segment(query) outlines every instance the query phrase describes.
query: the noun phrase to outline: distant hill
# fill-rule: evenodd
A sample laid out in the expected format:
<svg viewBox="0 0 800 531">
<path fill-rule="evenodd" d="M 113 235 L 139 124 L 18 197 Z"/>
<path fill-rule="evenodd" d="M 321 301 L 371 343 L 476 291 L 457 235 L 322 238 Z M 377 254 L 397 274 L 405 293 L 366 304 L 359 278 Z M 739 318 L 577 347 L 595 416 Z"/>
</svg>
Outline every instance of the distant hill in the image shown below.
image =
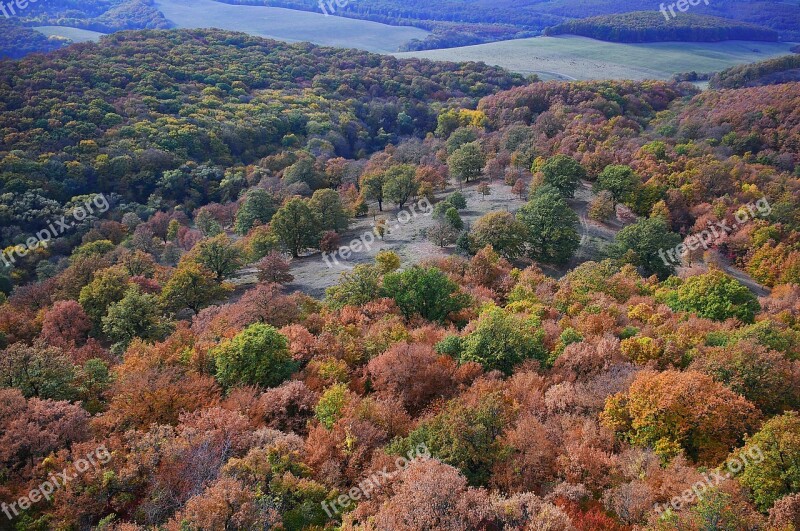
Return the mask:
<svg viewBox="0 0 800 531">
<path fill-rule="evenodd" d="M 800 55 L 790 55 L 756 63 L 733 67 L 714 75 L 710 80 L 710 87 L 715 88 L 740 88 L 772 85 L 790 82 L 800 81 Z"/>
<path fill-rule="evenodd" d="M 567 22 L 546 30 L 545 35 L 573 34 L 613 42 L 634 43 L 680 41 L 691 42 L 717 42 L 729 40 L 777 41 L 779 33 L 767 28 L 723 18 L 701 15 L 682 13 L 677 17 L 667 19 L 662 13 L 650 11 L 643 11 L 601 16 Z"/>
<path fill-rule="evenodd" d="M 172 27 L 161 12 L 154 7 L 152 0 L 49 0 L 30 4 L 16 19 L 24 26 L 45 26 L 49 25 L 73 27 L 107 33 L 129 29 L 165 29 Z"/>
<path fill-rule="evenodd" d="M 58 49 L 70 42 L 66 40 L 53 38 L 49 38 L 42 34 L 30 28 L 22 26 L 17 22 L 13 20 L 9 20 L 0 17 L 0 58 L 5 58 L 18 59 L 30 53 L 41 52 L 46 52 Z"/>
</svg>

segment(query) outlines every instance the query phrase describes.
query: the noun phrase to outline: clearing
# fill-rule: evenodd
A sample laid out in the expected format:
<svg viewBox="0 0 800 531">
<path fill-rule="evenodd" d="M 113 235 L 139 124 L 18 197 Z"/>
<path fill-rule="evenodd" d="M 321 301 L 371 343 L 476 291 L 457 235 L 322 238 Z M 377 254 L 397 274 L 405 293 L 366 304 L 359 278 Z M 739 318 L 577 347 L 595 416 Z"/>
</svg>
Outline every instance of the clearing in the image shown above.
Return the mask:
<svg viewBox="0 0 800 531">
<path fill-rule="evenodd" d="M 390 53 L 398 50 L 400 45 L 414 38 L 425 39 L 429 32 L 416 28 L 404 26 L 391 26 L 374 22 L 352 19 L 309 12 L 272 7 L 232 5 L 210 0 L 156 0 L 155 5 L 165 17 L 179 28 L 214 28 L 244 32 L 252 35 L 290 42 L 307 41 L 321 45 L 360 49 L 378 53 Z"/>
<path fill-rule="evenodd" d="M 60 37 L 68 39 L 74 43 L 90 42 L 97 42 L 101 37 L 105 35 L 104 33 L 78 28 L 63 26 L 40 26 L 31 28 L 49 37 Z"/>
<path fill-rule="evenodd" d="M 729 41 L 714 43 L 670 42 L 635 44 L 611 43 L 583 37 L 566 35 L 553 37 L 542 37 L 505 41 L 465 47 L 393 54 L 400 58 L 413 57 L 452 61 L 480 61 L 525 74 L 536 74 L 544 80 L 645 79 L 669 79 L 676 73 L 695 71 L 700 73 L 715 72 L 735 65 L 760 61 L 791 53 L 792 43 Z"/>
</svg>

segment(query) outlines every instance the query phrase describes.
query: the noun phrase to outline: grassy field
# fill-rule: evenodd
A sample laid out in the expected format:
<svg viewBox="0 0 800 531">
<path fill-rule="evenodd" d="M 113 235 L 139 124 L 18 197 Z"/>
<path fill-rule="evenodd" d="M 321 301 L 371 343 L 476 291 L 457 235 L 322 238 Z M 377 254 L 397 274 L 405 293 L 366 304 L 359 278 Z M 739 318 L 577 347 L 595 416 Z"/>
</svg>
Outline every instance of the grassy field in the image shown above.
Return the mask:
<svg viewBox="0 0 800 531">
<path fill-rule="evenodd" d="M 395 54 L 399 57 L 420 57 L 438 60 L 461 61 L 481 61 L 526 74 L 536 74 L 545 79 L 579 80 L 600 79 L 667 79 L 680 72 L 714 72 L 739 64 L 760 61 L 789 53 L 792 44 L 786 43 L 731 41 L 716 43 L 686 43 L 678 42 L 635 44 L 610 43 L 577 36 L 559 36 L 514 40 L 467 47 Z"/>
<path fill-rule="evenodd" d="M 76 43 L 92 41 L 98 41 L 104 34 L 102 33 L 78 28 L 57 26 L 40 26 L 31 28 L 47 36 L 56 36 L 66 38 Z"/>
<path fill-rule="evenodd" d="M 302 11 L 258 6 L 241 6 L 225 4 L 209 0 L 156 0 L 155 5 L 165 16 L 179 28 L 204 28 L 209 27 L 246 32 L 250 34 L 289 42 L 308 41 L 323 45 L 354 48 L 381 53 L 390 53 L 399 49 L 400 45 L 414 38 L 424 39 L 429 33 L 418 28 L 389 26 L 383 24 Z"/>
</svg>

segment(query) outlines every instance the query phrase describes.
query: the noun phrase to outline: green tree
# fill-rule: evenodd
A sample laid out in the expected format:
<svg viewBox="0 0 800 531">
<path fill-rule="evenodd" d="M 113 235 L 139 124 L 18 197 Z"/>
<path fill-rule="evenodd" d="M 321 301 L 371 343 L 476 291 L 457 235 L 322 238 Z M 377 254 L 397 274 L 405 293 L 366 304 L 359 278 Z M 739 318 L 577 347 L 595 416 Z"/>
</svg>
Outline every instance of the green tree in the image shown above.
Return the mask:
<svg viewBox="0 0 800 531">
<path fill-rule="evenodd" d="M 460 360 L 464 362 L 473 361 L 481 364 L 488 370 L 499 370 L 506 374 L 511 374 L 515 366 L 527 359 L 536 359 L 541 362 L 545 362 L 548 356 L 548 352 L 543 343 L 544 334 L 540 323 L 534 318 L 516 316 L 496 306 L 492 306 L 483 312 L 477 322 L 476 329 L 463 339 Z"/>
<path fill-rule="evenodd" d="M 137 286 L 131 286 L 126 292 L 125 296 L 118 302 L 111 305 L 106 316 L 102 319 L 104 332 L 111 341 L 115 343 L 114 350 L 121 353 L 134 339 L 139 338 L 146 340 L 159 340 L 167 330 L 167 325 L 163 322 L 158 310 L 159 306 L 157 296 L 141 293 Z"/>
<path fill-rule="evenodd" d="M 642 180 L 629 166 L 623 165 L 609 165 L 601 172 L 593 186 L 594 191 L 598 193 L 604 190 L 610 192 L 615 204 L 621 202 L 627 202 Z"/>
<path fill-rule="evenodd" d="M 761 430 L 747 440 L 746 444 L 732 455 L 742 463 L 746 458 L 748 464 L 737 474 L 739 482 L 750 490 L 755 504 L 761 511 L 766 512 L 776 501 L 784 496 L 800 492 L 800 417 L 797 412 L 792 411 L 771 419 L 762 426 Z"/>
<path fill-rule="evenodd" d="M 164 287 L 160 296 L 163 307 L 173 311 L 178 311 L 188 308 L 196 314 L 204 307 L 217 300 L 222 298 L 228 291 L 225 287 L 217 282 L 213 273 L 200 264 L 194 263 L 185 263 L 178 268 Z"/>
<path fill-rule="evenodd" d="M 586 172 L 580 164 L 569 156 L 563 155 L 556 155 L 548 160 L 541 168 L 542 173 L 544 176 L 544 184 L 548 184 L 554 187 L 563 197 L 570 198 L 574 197 L 575 192 L 581 180 L 586 178 Z"/>
<path fill-rule="evenodd" d="M 682 241 L 680 236 L 670 231 L 665 220 L 659 216 L 643 219 L 632 225 L 626 227 L 618 233 L 613 244 L 609 247 L 609 255 L 614 258 L 620 259 L 643 269 L 646 274 L 654 274 L 663 280 L 674 273 L 675 265 L 669 259 L 665 258 L 665 252 L 674 248 Z"/>
<path fill-rule="evenodd" d="M 525 243 L 528 237 L 526 226 L 514 217 L 510 212 L 498 211 L 484 215 L 476 221 L 470 233 L 476 248 L 483 248 L 490 244 L 497 253 L 509 260 L 513 260 L 522 255 L 525 249 Z"/>
<path fill-rule="evenodd" d="M 316 215 L 319 222 L 320 231 L 333 231 L 340 232 L 348 228 L 349 221 L 349 217 L 342 203 L 340 195 L 335 191 L 327 188 L 316 191 L 309 202 L 309 206 Z"/>
<path fill-rule="evenodd" d="M 375 173 L 368 173 L 362 177 L 360 183 L 361 189 L 368 200 L 378 201 L 379 211 L 382 211 L 382 207 L 385 194 L 385 172 L 377 172 Z"/>
<path fill-rule="evenodd" d="M 407 201 L 418 193 L 419 189 L 419 185 L 415 177 L 417 172 L 413 166 L 406 164 L 392 166 L 385 172 L 384 181 L 384 193 L 386 198 L 397 204 L 400 209 L 404 207 Z"/>
<path fill-rule="evenodd" d="M 480 396 L 473 405 L 458 399 L 452 400 L 443 407 L 441 412 L 429 419 L 424 421 L 404 439 L 397 440 L 388 449 L 390 453 L 401 455 L 422 444 L 428 448 L 432 456 L 447 464 L 459 468 L 472 485 L 486 485 L 491 475 L 492 467 L 502 458 L 505 449 L 500 436 L 513 421 L 512 405 L 502 392 L 494 392 Z"/>
<path fill-rule="evenodd" d="M 260 323 L 251 325 L 231 339 L 225 341 L 211 351 L 216 367 L 216 378 L 223 387 L 228 388 L 238 385 L 255 385 L 267 387 L 276 387 L 289 378 L 298 367 L 297 363 L 293 361 L 288 345 L 288 340 L 272 326 Z"/>
<path fill-rule="evenodd" d="M 304 154 L 299 159 L 284 171 L 283 181 L 286 186 L 299 183 L 306 184 L 312 191 L 318 188 L 325 177 L 317 169 L 315 161 L 310 155 Z"/>
<path fill-rule="evenodd" d="M 123 298 L 127 290 L 128 276 L 124 270 L 117 266 L 101 270 L 96 272 L 92 281 L 81 289 L 78 301 L 92 321 L 97 332 L 102 328 L 102 319 L 107 313 L 109 306 Z"/>
<path fill-rule="evenodd" d="M 238 247 L 224 234 L 220 234 L 211 238 L 202 241 L 195 246 L 190 253 L 186 254 L 184 260 L 199 263 L 214 274 L 217 281 L 219 282 L 235 274 L 243 264 L 242 261 L 242 254 Z"/>
<path fill-rule="evenodd" d="M 580 236 L 576 229 L 578 218 L 560 194 L 553 188 L 549 186 L 541 186 L 534 194 L 530 201 L 517 212 L 517 219 L 526 227 L 527 241 L 527 253 L 530 258 L 543 263 L 562 264 L 570 260 L 580 245 Z"/>
<path fill-rule="evenodd" d="M 267 224 L 276 212 L 277 207 L 271 194 L 265 190 L 257 188 L 248 192 L 236 215 L 235 226 L 236 232 L 241 235 L 246 235 L 255 224 Z"/>
<path fill-rule="evenodd" d="M 350 398 L 347 385 L 343 383 L 337 383 L 325 390 L 315 407 L 315 415 L 322 425 L 329 429 L 341 418 L 342 413 Z"/>
<path fill-rule="evenodd" d="M 380 290 L 380 273 L 377 267 L 365 264 L 357 265 L 352 271 L 346 271 L 342 273 L 338 284 L 326 289 L 326 304 L 335 309 L 339 309 L 345 306 L 360 306 L 378 298 Z"/>
<path fill-rule="evenodd" d="M 7 348 L 0 357 L 0 388 L 11 387 L 18 389 L 24 396 L 56 400 L 75 400 L 76 396 L 76 390 L 72 384 L 76 369 L 59 348 L 50 347 L 38 342 L 33 345 L 27 345 L 22 342 L 18 342 Z"/>
<path fill-rule="evenodd" d="M 460 182 L 468 182 L 481 176 L 481 174 L 486 162 L 485 156 L 478 142 L 469 142 L 455 150 L 447 159 L 447 164 L 451 174 L 457 178 Z"/>
<path fill-rule="evenodd" d="M 318 217 L 306 201 L 300 198 L 292 198 L 283 205 L 274 216 L 270 227 L 285 250 L 291 253 L 297 259 L 302 251 L 317 246 L 321 236 L 321 230 Z"/>
<path fill-rule="evenodd" d="M 449 314 L 463 309 L 468 303 L 468 297 L 460 292 L 457 284 L 448 278 L 443 272 L 436 268 L 426 268 L 419 266 L 415 266 L 402 272 L 390 273 L 385 276 L 382 291 L 384 296 L 394 299 L 407 319 L 417 314 L 430 321 L 443 322 Z"/>
<path fill-rule="evenodd" d="M 444 217 L 446 221 L 451 227 L 457 231 L 464 229 L 464 224 L 457 210 L 453 207 L 450 207 L 445 213 Z"/>
<path fill-rule="evenodd" d="M 700 317 L 721 321 L 731 318 L 736 318 L 745 323 L 753 323 L 755 316 L 761 308 L 757 298 L 747 287 L 718 269 L 714 269 L 705 274 L 689 278 L 675 290 L 670 290 L 663 299 L 672 310 L 696 313 Z"/>
<path fill-rule="evenodd" d="M 467 206 L 467 201 L 464 195 L 460 191 L 455 191 L 448 196 L 447 201 L 449 203 L 458 210 L 464 210 Z"/>
</svg>

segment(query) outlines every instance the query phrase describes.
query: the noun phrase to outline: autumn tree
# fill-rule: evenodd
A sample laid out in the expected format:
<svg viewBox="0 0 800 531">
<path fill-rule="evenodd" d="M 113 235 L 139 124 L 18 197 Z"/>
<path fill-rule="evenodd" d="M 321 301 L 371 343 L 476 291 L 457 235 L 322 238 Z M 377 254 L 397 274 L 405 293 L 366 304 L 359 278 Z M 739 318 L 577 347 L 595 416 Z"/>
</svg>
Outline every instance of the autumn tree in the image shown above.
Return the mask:
<svg viewBox="0 0 800 531">
<path fill-rule="evenodd" d="M 326 290 L 326 303 L 332 307 L 337 309 L 347 306 L 360 306 L 380 297 L 380 272 L 376 267 L 365 264 L 360 264 L 351 271 L 342 272 L 339 282 Z"/>
<path fill-rule="evenodd" d="M 173 274 L 164 287 L 160 297 L 163 307 L 176 312 L 188 308 L 196 314 L 204 307 L 221 298 L 229 291 L 226 285 L 220 285 L 213 273 L 200 264 L 190 262 L 181 265 Z"/>
<path fill-rule="evenodd" d="M 364 175 L 361 179 L 360 183 L 361 189 L 368 200 L 378 201 L 379 211 L 383 211 L 383 203 L 385 195 L 386 175 L 384 172 L 372 172 Z"/>
<path fill-rule="evenodd" d="M 472 228 L 471 233 L 475 246 L 481 248 L 491 245 L 494 250 L 508 260 L 513 260 L 521 256 L 524 251 L 527 238 L 526 226 L 511 214 L 503 211 L 498 211 L 487 214 L 478 219 Z"/>
<path fill-rule="evenodd" d="M 290 272 L 290 263 L 283 255 L 274 251 L 268 254 L 257 263 L 258 275 L 259 281 L 280 284 L 286 284 L 293 281 L 294 277 Z"/>
<path fill-rule="evenodd" d="M 743 435 L 756 426 L 759 419 L 759 412 L 750 402 L 704 374 L 692 371 L 684 372 L 671 370 L 660 373 L 646 371 L 639 373 L 627 392 L 609 397 L 602 417 L 604 424 L 634 444 L 653 447 L 662 458 L 668 459 L 684 451 L 691 458 L 703 463 L 718 463 L 739 443 Z"/>
<path fill-rule="evenodd" d="M 100 327 L 110 305 L 117 302 L 123 298 L 127 289 L 128 277 L 125 271 L 118 267 L 113 267 L 96 272 L 93 280 L 81 289 L 78 300 L 86 313 L 90 317 L 96 329 Z"/>
</svg>

